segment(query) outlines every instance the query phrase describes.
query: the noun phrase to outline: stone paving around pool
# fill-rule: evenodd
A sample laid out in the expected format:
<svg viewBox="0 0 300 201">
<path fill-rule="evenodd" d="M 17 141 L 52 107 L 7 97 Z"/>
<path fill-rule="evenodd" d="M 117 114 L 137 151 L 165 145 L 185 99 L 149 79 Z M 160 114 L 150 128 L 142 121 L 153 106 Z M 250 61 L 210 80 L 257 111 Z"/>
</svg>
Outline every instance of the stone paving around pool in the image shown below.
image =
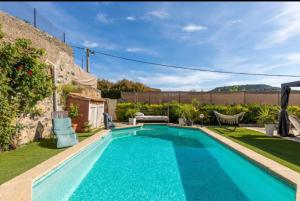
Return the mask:
<svg viewBox="0 0 300 201">
<path fill-rule="evenodd" d="M 33 181 L 41 177 L 49 172 L 53 169 L 57 167 L 65 161 L 70 158 L 89 145 L 97 140 L 102 136 L 106 135 L 110 130 L 103 130 L 86 139 L 79 143 L 74 146 L 67 149 L 54 156 L 31 169 L 16 177 L 1 185 L 0 186 L 0 200 L 7 201 L 30 201 L 32 197 L 32 185 Z"/>
</svg>

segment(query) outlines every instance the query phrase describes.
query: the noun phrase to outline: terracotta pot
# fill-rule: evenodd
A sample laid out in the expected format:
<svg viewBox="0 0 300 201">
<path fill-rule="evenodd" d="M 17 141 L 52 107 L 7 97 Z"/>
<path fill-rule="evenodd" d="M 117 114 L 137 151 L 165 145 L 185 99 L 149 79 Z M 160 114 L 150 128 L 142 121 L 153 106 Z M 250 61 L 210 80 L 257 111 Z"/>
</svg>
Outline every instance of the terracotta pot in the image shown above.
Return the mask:
<svg viewBox="0 0 300 201">
<path fill-rule="evenodd" d="M 74 130 L 75 132 L 77 130 L 78 124 L 76 123 L 72 123 L 72 127 Z"/>
</svg>

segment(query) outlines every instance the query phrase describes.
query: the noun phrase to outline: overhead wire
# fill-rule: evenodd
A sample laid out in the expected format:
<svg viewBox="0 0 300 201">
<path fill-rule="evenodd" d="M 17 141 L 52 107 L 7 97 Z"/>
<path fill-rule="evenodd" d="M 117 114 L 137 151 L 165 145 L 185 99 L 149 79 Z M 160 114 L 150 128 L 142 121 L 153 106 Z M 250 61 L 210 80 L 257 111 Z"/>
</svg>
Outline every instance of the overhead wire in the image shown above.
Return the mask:
<svg viewBox="0 0 300 201">
<path fill-rule="evenodd" d="M 154 62 L 136 59 L 120 56 L 103 52 L 102 51 L 94 50 L 91 49 L 91 52 L 95 53 L 93 54 L 98 54 L 110 57 L 133 62 L 140 63 L 157 66 L 168 68 L 197 71 L 206 72 L 218 73 L 227 74 L 241 75 L 260 76 L 279 77 L 299 77 L 300 79 L 300 75 L 282 74 L 277 74 L 257 73 L 240 72 L 230 71 L 214 70 L 208 69 L 198 68 L 183 66 L 175 65 L 165 64 Z M 70 45 L 74 48 L 84 50 L 87 48 L 78 46 L 73 45 Z"/>
</svg>

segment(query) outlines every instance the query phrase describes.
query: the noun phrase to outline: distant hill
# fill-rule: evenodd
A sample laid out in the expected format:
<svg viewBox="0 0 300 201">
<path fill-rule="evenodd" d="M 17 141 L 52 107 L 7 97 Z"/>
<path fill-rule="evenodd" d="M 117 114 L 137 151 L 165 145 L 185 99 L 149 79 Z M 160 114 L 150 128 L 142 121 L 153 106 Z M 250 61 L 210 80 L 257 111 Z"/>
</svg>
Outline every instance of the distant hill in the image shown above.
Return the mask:
<svg viewBox="0 0 300 201">
<path fill-rule="evenodd" d="M 280 88 L 278 87 L 274 87 L 269 85 L 263 84 L 256 84 L 250 85 L 251 84 L 247 85 L 238 85 L 228 86 L 218 87 L 210 91 L 213 92 L 236 92 L 240 91 L 255 92 L 272 91 L 280 91 Z"/>
</svg>

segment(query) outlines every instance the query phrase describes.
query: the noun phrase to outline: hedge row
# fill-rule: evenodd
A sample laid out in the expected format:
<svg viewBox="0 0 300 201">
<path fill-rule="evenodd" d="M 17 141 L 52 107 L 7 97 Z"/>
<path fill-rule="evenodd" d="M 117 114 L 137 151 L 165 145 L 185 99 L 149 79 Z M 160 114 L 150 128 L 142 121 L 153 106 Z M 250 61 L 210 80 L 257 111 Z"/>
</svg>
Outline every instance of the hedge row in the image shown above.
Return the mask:
<svg viewBox="0 0 300 201">
<path fill-rule="evenodd" d="M 101 96 L 104 98 L 116 99 L 120 99 L 121 97 L 121 92 L 120 90 L 106 89 L 101 89 Z"/>
<path fill-rule="evenodd" d="M 118 121 L 127 121 L 133 111 L 139 111 L 145 114 L 154 115 L 167 115 L 169 111 L 170 122 L 175 123 L 177 122 L 179 117 L 183 115 L 189 119 L 191 119 L 198 124 L 200 121 L 199 115 L 204 113 L 204 123 L 209 124 L 216 124 L 217 121 L 213 113 L 214 110 L 224 114 L 233 115 L 242 112 L 246 112 L 242 123 L 246 123 L 250 124 L 257 123 L 257 118 L 260 107 L 267 107 L 271 110 L 279 113 L 281 107 L 274 105 L 263 105 L 255 104 L 243 105 L 245 104 L 237 105 L 224 105 L 204 104 L 200 104 L 194 101 L 190 104 L 185 104 L 176 102 L 172 102 L 168 104 L 149 104 L 137 103 L 139 104 L 131 103 L 118 103 L 116 109 L 116 113 Z M 300 106 L 289 106 L 288 110 L 289 114 L 293 114 L 300 117 Z M 129 114 L 128 110 L 132 111 L 130 113 Z"/>
</svg>

